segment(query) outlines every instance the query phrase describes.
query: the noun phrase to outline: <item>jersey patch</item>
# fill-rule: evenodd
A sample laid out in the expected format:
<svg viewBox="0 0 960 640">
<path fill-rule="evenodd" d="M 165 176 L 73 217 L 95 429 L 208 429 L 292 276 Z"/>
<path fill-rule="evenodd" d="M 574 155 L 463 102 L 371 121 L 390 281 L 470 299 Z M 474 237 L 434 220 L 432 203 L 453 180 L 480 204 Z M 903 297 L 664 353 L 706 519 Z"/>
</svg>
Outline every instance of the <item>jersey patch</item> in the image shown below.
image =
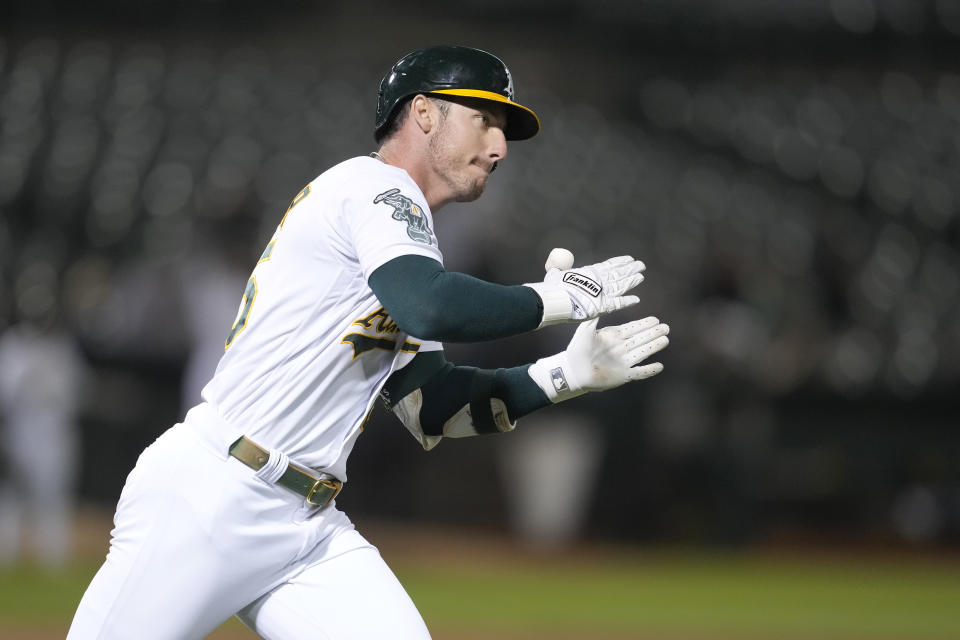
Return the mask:
<svg viewBox="0 0 960 640">
<path fill-rule="evenodd" d="M 409 197 L 402 195 L 397 187 L 377 195 L 373 202 L 377 204 L 383 202 L 393 207 L 392 218 L 406 223 L 408 236 L 415 241 L 430 245 L 438 245 L 437 241 L 427 219 L 421 207 L 413 202 Z"/>
</svg>

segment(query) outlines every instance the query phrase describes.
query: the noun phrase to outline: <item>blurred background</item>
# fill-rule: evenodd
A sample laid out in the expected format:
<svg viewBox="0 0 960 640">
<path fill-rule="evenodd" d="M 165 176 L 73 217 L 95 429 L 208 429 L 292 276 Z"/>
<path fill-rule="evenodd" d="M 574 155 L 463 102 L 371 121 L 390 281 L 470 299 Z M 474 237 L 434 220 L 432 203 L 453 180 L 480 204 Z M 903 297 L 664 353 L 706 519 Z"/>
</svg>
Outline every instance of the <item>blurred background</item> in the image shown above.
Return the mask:
<svg viewBox="0 0 960 640">
<path fill-rule="evenodd" d="M 379 408 L 351 457 L 349 485 L 337 502 L 356 520 L 462 528 L 508 535 L 542 546 L 585 541 L 737 548 L 780 544 L 954 550 L 960 540 L 960 69 L 960 3 L 953 0 L 646 0 L 498 0 L 418 3 L 417 14 L 382 0 L 349 3 L 155 0 L 78 2 L 6 0 L 0 8 L 0 386 L 3 419 L 0 473 L 0 552 L 10 561 L 32 544 L 43 563 L 69 557 L 71 511 L 80 507 L 111 513 L 127 473 L 143 447 L 181 418 L 216 365 L 250 271 L 292 197 L 314 176 L 343 159 L 373 151 L 372 127 L 378 79 L 402 54 L 429 44 L 454 43 L 489 49 L 510 65 L 520 101 L 538 112 L 544 128 L 534 140 L 513 144 L 481 200 L 441 210 L 434 221 L 448 268 L 509 284 L 539 280 L 548 249 L 567 246 L 582 264 L 629 252 L 648 264 L 639 307 L 609 321 L 655 314 L 672 326 L 664 373 L 652 380 L 547 408 L 506 436 L 447 442 L 426 454 L 393 416 Z M 449 360 L 484 367 L 517 365 L 564 348 L 572 328 L 554 327 L 537 334 L 485 345 L 448 345 Z M 25 545 L 23 531 L 44 532 Z"/>
</svg>

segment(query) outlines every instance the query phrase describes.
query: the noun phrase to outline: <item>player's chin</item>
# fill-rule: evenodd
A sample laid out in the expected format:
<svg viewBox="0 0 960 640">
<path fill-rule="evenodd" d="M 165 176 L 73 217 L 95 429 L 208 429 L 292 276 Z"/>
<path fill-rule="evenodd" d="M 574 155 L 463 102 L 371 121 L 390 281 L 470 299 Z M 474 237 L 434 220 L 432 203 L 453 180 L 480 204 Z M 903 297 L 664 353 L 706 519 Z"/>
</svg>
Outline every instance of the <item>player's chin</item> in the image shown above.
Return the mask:
<svg viewBox="0 0 960 640">
<path fill-rule="evenodd" d="M 483 186 L 480 186 L 479 188 L 465 192 L 461 192 L 455 199 L 456 202 L 471 202 L 477 200 L 482 195 L 483 191 Z"/>
<path fill-rule="evenodd" d="M 479 198 L 484 192 L 486 184 L 486 177 L 471 181 L 469 183 L 462 185 L 461 189 L 459 189 L 455 200 L 457 202 L 471 202 Z"/>
</svg>

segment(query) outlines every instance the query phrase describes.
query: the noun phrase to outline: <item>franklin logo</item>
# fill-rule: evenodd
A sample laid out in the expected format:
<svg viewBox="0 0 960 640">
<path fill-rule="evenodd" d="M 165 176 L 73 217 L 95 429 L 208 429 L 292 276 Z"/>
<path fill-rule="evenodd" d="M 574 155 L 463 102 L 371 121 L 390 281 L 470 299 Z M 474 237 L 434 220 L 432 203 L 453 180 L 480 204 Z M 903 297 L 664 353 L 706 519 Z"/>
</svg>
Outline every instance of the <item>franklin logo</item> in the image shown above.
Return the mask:
<svg viewBox="0 0 960 640">
<path fill-rule="evenodd" d="M 394 208 L 392 219 L 406 222 L 408 236 L 415 241 L 430 245 L 438 244 L 422 209 L 409 198 L 401 194 L 399 189 L 395 188 L 378 195 L 374 200 L 374 205 L 383 202 Z"/>
<path fill-rule="evenodd" d="M 591 278 L 575 272 L 566 272 L 563 277 L 563 282 L 572 284 L 582 289 L 594 297 L 598 297 L 602 291 L 601 285 Z"/>
</svg>

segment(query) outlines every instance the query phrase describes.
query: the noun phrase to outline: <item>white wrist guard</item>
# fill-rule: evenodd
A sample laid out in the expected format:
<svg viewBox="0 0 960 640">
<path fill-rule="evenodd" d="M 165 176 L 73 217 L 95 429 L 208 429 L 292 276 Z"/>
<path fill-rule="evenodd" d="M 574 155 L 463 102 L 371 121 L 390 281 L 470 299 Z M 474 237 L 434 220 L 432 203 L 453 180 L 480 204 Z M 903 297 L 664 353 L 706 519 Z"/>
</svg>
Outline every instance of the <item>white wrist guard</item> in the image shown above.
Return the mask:
<svg viewBox="0 0 960 640">
<path fill-rule="evenodd" d="M 578 384 L 566 351 L 548 357 L 540 359 L 528 368 L 528 373 L 534 381 L 544 392 L 552 403 L 557 403 L 586 393 Z"/>
<path fill-rule="evenodd" d="M 550 325 L 567 322 L 573 317 L 573 305 L 569 294 L 564 290 L 546 282 L 528 283 L 524 285 L 535 290 L 543 302 L 543 316 L 538 329 Z"/>
</svg>

